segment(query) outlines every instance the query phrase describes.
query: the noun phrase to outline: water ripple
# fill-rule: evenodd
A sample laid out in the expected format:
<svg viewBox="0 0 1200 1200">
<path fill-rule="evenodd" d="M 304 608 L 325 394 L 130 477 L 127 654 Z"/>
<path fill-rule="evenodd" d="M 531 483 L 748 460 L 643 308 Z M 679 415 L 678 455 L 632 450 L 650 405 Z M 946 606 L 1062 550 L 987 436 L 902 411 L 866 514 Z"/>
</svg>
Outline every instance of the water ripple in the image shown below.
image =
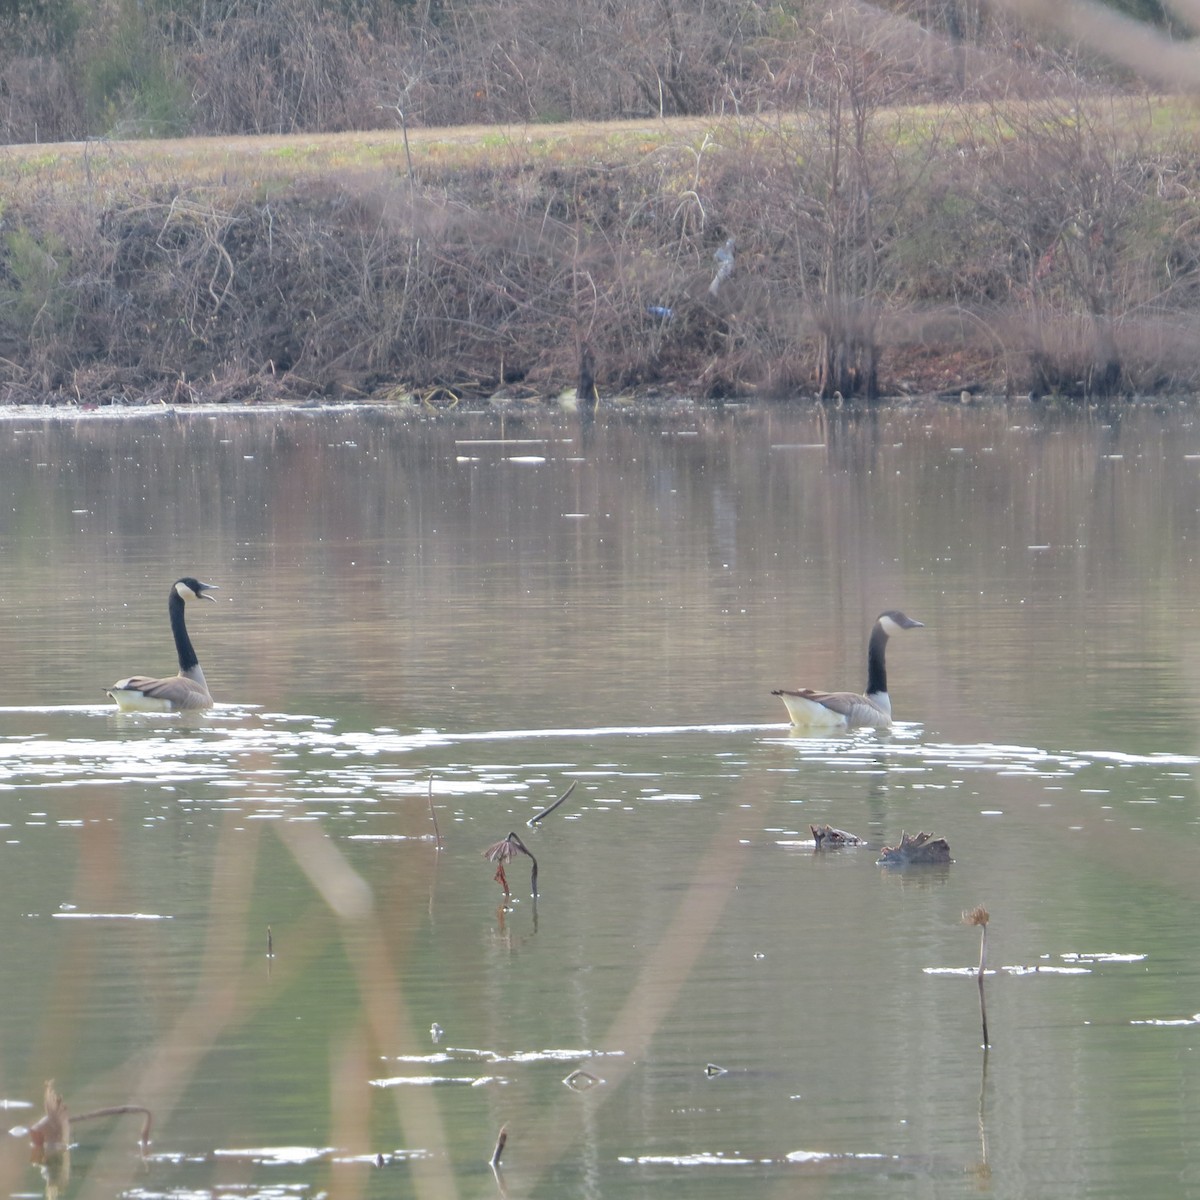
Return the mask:
<svg viewBox="0 0 1200 1200">
<path fill-rule="evenodd" d="M 1199 763 L 1199 757 L 1172 753 L 1134 754 L 1106 749 L 1058 749 L 990 742 L 963 744 L 922 741 L 920 725 L 902 724 L 883 736 L 873 731 L 807 738 L 780 724 L 722 723 L 459 730 L 340 729 L 328 718 L 224 705 L 200 718 L 117 717 L 108 705 L 79 706 L 0 708 L 0 793 L 131 783 L 161 788 L 184 806 L 272 805 L 277 817 L 314 802 L 338 806 L 345 815 L 386 798 L 469 798 L 482 795 L 524 797 L 563 773 L 592 784 L 589 804 L 609 804 L 605 782 L 645 779 L 642 799 L 701 803 L 707 792 L 697 785 L 655 789 L 671 770 L 635 771 L 616 753 L 598 748 L 625 739 L 679 744 L 695 777 L 709 779 L 737 777 L 757 765 L 769 773 L 790 772 L 813 764 L 852 774 L 887 775 L 911 789 L 960 787 L 974 774 L 1061 782 L 1089 770 L 1111 771 L 1116 767 L 1151 767 L 1163 779 L 1178 780 Z M 508 747 L 508 761 L 444 762 L 447 749 L 491 744 Z M 547 754 L 541 762 L 527 748 L 552 742 L 582 744 L 586 751 Z M 1157 790 L 1142 788 L 1142 794 L 1122 797 L 1128 803 L 1158 804 Z M 37 729 L 11 732 L 18 716 L 36 717 Z M 685 739 L 702 739 L 713 746 L 702 758 Z M 1109 788 L 1090 788 L 1087 795 L 1109 796 Z M 70 722 L 56 730 L 56 717 Z"/>
</svg>

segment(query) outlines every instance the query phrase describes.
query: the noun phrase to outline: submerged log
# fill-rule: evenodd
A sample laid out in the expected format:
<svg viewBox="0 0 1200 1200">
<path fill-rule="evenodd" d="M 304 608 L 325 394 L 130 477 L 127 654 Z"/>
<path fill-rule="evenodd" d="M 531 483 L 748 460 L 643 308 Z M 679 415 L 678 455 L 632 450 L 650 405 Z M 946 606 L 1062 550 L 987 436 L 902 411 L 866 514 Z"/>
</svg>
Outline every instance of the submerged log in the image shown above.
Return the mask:
<svg viewBox="0 0 1200 1200">
<path fill-rule="evenodd" d="M 809 825 L 817 849 L 845 846 L 865 845 L 864 840 L 853 834 L 827 825 L 821 826 Z"/>
<path fill-rule="evenodd" d="M 893 847 L 884 847 L 877 862 L 881 865 L 915 865 L 946 864 L 951 861 L 949 845 L 943 838 L 936 838 L 930 833 L 920 832 L 913 837 L 902 832 L 900 845 Z"/>
</svg>

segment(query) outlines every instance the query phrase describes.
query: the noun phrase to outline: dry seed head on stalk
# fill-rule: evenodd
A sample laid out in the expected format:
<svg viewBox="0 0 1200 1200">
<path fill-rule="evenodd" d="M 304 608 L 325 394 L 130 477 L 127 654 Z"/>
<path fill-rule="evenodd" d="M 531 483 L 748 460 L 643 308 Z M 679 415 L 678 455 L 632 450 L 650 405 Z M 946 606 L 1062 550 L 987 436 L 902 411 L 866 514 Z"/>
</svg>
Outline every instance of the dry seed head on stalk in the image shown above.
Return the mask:
<svg viewBox="0 0 1200 1200">
<path fill-rule="evenodd" d="M 498 863 L 502 866 L 512 861 L 514 851 L 523 854 L 535 862 L 534 857 L 518 836 L 514 832 L 510 832 L 506 838 L 490 846 L 483 852 L 483 856 L 489 861 Z"/>
<path fill-rule="evenodd" d="M 962 913 L 962 923 L 972 926 L 987 926 L 989 919 L 989 912 L 982 906 L 977 906 L 973 909 Z"/>
<path fill-rule="evenodd" d="M 513 844 L 506 838 L 489 847 L 483 852 L 483 856 L 489 861 L 499 863 L 503 865 L 511 861 L 513 853 Z"/>
<path fill-rule="evenodd" d="M 483 852 L 483 856 L 489 861 L 497 864 L 496 880 L 504 889 L 506 896 L 510 894 L 504 870 L 506 864 L 511 862 L 516 851 L 531 859 L 531 892 L 536 899 L 538 892 L 537 888 L 538 868 L 536 859 L 515 832 L 510 832 L 505 839 L 490 846 Z"/>
</svg>

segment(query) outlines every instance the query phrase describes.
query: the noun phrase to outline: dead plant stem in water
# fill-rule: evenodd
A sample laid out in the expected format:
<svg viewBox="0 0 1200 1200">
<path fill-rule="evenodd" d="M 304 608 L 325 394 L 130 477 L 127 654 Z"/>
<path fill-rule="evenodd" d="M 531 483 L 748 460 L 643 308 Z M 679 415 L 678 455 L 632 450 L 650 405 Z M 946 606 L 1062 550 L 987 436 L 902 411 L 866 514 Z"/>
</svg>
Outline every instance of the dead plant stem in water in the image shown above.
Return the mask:
<svg viewBox="0 0 1200 1200">
<path fill-rule="evenodd" d="M 499 1131 L 492 1155 L 490 1161 L 491 1166 L 495 1169 L 499 1167 L 501 1159 L 507 1140 L 507 1125 L 503 1125 Z"/>
<path fill-rule="evenodd" d="M 438 824 L 433 798 L 433 793 L 434 777 L 431 776 L 429 781 L 428 790 L 428 800 L 429 810 L 435 834 L 435 844 L 440 849 L 442 845 L 442 841 Z"/>
<path fill-rule="evenodd" d="M 534 827 L 541 821 L 552 813 L 569 798 L 576 787 L 578 780 L 572 782 L 563 794 L 549 806 L 533 816 L 527 822 L 528 827 Z"/>
<path fill-rule="evenodd" d="M 489 861 L 497 863 L 497 869 L 494 879 L 502 885 L 506 899 L 511 895 L 504 868 L 513 856 L 514 850 L 525 855 L 531 859 L 531 890 L 534 900 L 538 895 L 538 867 L 537 860 L 515 832 L 510 832 L 505 839 L 493 844 L 483 852 L 483 856 Z"/>
<path fill-rule="evenodd" d="M 979 926 L 981 930 L 980 958 L 977 974 L 977 982 L 979 990 L 983 1045 L 985 1049 L 990 1045 L 989 1041 L 984 988 L 984 981 L 986 969 L 986 950 L 987 928 L 989 917 L 988 911 L 982 905 L 963 913 L 962 919 L 964 924 Z"/>
</svg>

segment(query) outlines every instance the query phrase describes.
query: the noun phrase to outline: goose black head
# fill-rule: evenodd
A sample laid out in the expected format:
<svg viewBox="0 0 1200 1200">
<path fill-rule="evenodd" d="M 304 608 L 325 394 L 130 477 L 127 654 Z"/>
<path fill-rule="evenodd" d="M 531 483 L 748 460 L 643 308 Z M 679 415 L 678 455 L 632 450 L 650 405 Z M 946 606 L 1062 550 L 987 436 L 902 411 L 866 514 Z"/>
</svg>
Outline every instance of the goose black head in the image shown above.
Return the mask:
<svg viewBox="0 0 1200 1200">
<path fill-rule="evenodd" d="M 922 622 L 915 620 L 898 610 L 891 610 L 881 614 L 876 621 L 889 635 L 908 629 L 925 627 Z"/>
<path fill-rule="evenodd" d="M 210 590 L 219 590 L 218 586 L 201 582 L 193 577 L 184 577 L 175 582 L 174 589 L 181 599 L 185 601 L 196 599 L 205 599 L 215 602 L 215 597 L 207 594 Z"/>
</svg>

